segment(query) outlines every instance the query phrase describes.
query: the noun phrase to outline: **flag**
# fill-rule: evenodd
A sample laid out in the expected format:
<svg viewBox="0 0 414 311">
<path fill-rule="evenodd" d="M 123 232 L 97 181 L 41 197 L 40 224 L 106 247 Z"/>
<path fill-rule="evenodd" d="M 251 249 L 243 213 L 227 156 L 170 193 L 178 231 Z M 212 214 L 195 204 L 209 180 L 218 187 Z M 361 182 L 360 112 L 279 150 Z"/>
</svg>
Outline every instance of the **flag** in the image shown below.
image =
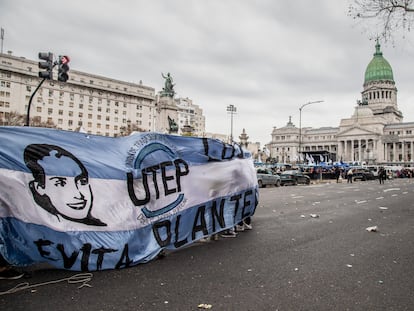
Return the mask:
<svg viewBox="0 0 414 311">
<path fill-rule="evenodd" d="M 177 136 L 148 132 L 115 138 L 52 129 L 25 127 L 0 127 L 0 253 L 11 265 L 22 266 L 44 262 L 59 268 L 77 271 L 91 271 L 122 268 L 153 260 L 162 249 L 176 250 L 204 237 L 233 227 L 244 218 L 253 215 L 258 201 L 257 179 L 250 153 L 236 144 L 230 145 L 214 139 Z"/>
</svg>

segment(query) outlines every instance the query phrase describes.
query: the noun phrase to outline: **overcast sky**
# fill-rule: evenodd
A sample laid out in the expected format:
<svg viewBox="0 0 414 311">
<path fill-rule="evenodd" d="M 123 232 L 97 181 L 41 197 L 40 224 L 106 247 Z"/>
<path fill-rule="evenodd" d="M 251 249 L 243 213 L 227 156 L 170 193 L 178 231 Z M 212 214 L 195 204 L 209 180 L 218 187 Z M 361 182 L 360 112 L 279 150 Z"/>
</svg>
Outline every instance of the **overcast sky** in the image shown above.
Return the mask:
<svg viewBox="0 0 414 311">
<path fill-rule="evenodd" d="M 236 141 L 244 127 L 252 142 L 270 143 L 272 128 L 285 126 L 291 116 L 294 124 L 299 128 L 299 106 L 311 101 L 323 100 L 323 103 L 306 106 L 302 111 L 302 127 L 338 126 L 341 119 L 350 117 L 362 90 L 365 70 L 375 51 L 375 42 L 369 40 L 371 34 L 347 15 L 349 0 L 207 0 L 89 0 L 58 1 L 54 0 L 0 0 L 0 25 L 5 31 L 3 52 L 12 51 L 14 55 L 36 60 L 39 52 L 52 52 L 56 55 L 69 55 L 71 59 L 70 67 L 77 70 L 125 81 L 138 83 L 141 79 L 144 84 L 160 91 L 165 83 L 160 73 L 170 72 L 174 80 L 177 96 L 190 98 L 203 109 L 206 120 L 206 131 L 230 135 L 231 119 L 225 108 L 231 104 L 238 108 L 233 120 L 233 132 Z M 413 84 L 414 32 L 410 32 L 404 40 L 397 40 L 395 44 L 382 44 L 383 55 L 392 66 L 398 93 L 398 104 L 406 122 L 414 121 L 414 89 Z"/>
</svg>

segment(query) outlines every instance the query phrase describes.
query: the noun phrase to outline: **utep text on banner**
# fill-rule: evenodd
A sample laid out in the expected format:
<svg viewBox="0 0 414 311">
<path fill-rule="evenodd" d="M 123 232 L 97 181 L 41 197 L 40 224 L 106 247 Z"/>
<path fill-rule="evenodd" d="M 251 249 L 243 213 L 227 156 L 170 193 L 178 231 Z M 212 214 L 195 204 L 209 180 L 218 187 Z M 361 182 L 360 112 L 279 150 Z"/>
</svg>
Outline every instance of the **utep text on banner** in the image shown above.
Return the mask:
<svg viewBox="0 0 414 311">
<path fill-rule="evenodd" d="M 152 260 L 163 248 L 173 250 L 189 244 L 201 238 L 230 228 L 243 219 L 253 215 L 258 201 L 257 181 L 250 153 L 235 145 L 229 145 L 214 139 L 174 136 L 155 133 L 138 133 L 125 137 L 113 138 L 51 129 L 22 127 L 0 127 L 0 253 L 11 264 L 21 266 L 46 262 L 58 268 L 82 271 L 122 268 Z"/>
</svg>

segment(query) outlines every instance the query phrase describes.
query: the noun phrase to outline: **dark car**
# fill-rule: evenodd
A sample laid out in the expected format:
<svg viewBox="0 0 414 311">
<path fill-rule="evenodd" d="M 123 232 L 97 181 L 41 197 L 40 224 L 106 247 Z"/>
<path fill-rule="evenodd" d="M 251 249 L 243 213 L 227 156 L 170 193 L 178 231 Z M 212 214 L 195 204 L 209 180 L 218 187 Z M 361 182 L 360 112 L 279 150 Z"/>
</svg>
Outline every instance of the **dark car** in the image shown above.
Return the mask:
<svg viewBox="0 0 414 311">
<path fill-rule="evenodd" d="M 311 180 L 309 176 L 302 173 L 302 172 L 295 170 L 289 170 L 280 173 L 281 183 L 283 185 L 291 185 L 304 184 L 309 185 Z"/>
<path fill-rule="evenodd" d="M 355 169 L 353 172 L 353 180 L 359 180 L 363 181 L 376 179 L 375 178 L 374 173 L 368 169 Z"/>
</svg>

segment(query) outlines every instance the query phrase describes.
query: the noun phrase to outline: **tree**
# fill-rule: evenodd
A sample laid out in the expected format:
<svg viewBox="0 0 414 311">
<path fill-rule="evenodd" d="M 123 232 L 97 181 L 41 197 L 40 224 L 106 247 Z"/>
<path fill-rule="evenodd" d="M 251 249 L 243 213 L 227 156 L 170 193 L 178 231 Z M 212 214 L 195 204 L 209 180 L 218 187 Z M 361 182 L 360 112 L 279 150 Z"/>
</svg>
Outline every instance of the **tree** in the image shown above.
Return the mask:
<svg viewBox="0 0 414 311">
<path fill-rule="evenodd" d="M 13 111 L 9 113 L 4 113 L 4 117 L 0 117 L 0 124 L 2 125 L 15 126 L 24 126 L 26 122 L 26 115 L 20 114 L 16 112 Z M 30 119 L 30 126 L 35 127 L 57 128 L 55 127 L 57 126 L 53 123 L 54 122 L 49 120 L 45 122 L 42 122 L 40 116 L 36 116 L 31 118 Z"/>
<path fill-rule="evenodd" d="M 393 41 L 396 31 L 403 30 L 403 39 L 407 30 L 409 33 L 414 22 L 414 0 L 354 0 L 354 4 L 349 5 L 348 15 L 357 20 L 365 20 L 367 19 L 375 23 L 375 25 L 378 29 L 378 33 L 373 34 L 374 37 L 383 37 L 384 41 Z M 371 29 L 371 32 L 376 31 L 377 29 Z"/>
</svg>

